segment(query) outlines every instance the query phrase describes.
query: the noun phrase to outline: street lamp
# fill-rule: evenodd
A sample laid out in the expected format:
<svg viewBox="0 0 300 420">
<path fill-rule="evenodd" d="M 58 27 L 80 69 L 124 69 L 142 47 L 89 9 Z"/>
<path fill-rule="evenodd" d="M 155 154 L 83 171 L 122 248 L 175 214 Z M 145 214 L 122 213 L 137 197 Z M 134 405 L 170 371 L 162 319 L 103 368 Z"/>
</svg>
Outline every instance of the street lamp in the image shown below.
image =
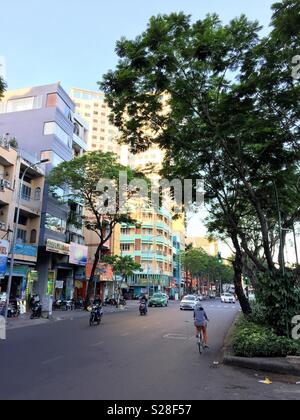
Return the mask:
<svg viewBox="0 0 300 420">
<path fill-rule="evenodd" d="M 17 238 L 17 232 L 19 223 L 20 211 L 20 206 L 22 189 L 24 180 L 26 175 L 29 170 L 34 168 L 39 165 L 48 163 L 50 159 L 43 159 L 27 167 L 24 172 L 20 180 L 19 187 L 17 203 L 17 210 L 13 238 L 11 246 L 11 253 L 10 251 L 11 256 L 9 274 L 8 284 L 7 288 L 6 297 L 5 320 L 7 320 L 10 298 L 12 282 L 14 264 L 15 250 Z"/>
</svg>

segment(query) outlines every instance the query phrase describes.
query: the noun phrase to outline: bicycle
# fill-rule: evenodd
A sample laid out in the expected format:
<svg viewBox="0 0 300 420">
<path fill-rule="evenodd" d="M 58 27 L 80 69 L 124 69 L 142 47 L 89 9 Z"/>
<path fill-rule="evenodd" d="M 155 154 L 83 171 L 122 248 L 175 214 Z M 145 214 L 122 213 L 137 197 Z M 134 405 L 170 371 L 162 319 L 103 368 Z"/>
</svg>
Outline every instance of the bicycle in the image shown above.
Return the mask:
<svg viewBox="0 0 300 420">
<path fill-rule="evenodd" d="M 202 355 L 204 351 L 205 347 L 204 339 L 203 336 L 203 332 L 201 331 L 202 332 L 198 332 L 197 337 L 197 343 L 200 355 Z"/>
</svg>

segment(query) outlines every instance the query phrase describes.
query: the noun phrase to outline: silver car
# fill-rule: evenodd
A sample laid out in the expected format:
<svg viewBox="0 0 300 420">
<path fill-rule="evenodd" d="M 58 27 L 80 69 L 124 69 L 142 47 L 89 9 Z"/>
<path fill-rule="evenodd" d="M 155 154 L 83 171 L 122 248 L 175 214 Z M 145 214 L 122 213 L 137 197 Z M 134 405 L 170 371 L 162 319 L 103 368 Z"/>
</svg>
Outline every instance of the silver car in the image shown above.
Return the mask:
<svg viewBox="0 0 300 420">
<path fill-rule="evenodd" d="M 180 304 L 180 310 L 194 310 L 196 305 L 200 300 L 199 297 L 198 297 L 194 295 L 186 295 L 182 300 Z"/>
</svg>

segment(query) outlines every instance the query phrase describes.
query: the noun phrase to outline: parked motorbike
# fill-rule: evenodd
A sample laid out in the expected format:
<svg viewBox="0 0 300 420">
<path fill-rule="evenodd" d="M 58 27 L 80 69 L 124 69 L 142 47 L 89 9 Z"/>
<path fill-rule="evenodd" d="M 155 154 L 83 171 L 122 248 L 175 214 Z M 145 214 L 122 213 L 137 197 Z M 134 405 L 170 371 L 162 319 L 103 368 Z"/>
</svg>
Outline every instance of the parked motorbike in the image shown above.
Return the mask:
<svg viewBox="0 0 300 420">
<path fill-rule="evenodd" d="M 16 318 L 20 316 L 20 310 L 18 302 L 14 301 L 15 302 L 10 302 L 8 306 L 8 315 L 7 313 L 8 318 Z"/>
<path fill-rule="evenodd" d="M 42 314 L 42 306 L 40 302 L 36 302 L 32 307 L 32 313 L 30 317 L 30 319 L 34 319 L 41 318 Z"/>
<path fill-rule="evenodd" d="M 148 312 L 147 305 L 147 304 L 143 302 L 139 304 L 141 305 L 139 307 L 140 315 L 142 316 L 146 316 Z"/>
<path fill-rule="evenodd" d="M 116 299 L 112 298 L 106 298 L 104 302 L 105 306 L 109 305 L 116 306 L 117 304 L 117 303 Z"/>
<path fill-rule="evenodd" d="M 92 308 L 90 316 L 90 325 L 91 327 L 95 325 L 95 324 L 100 325 L 102 319 L 103 313 L 102 307 L 98 305 L 93 305 Z"/>
</svg>

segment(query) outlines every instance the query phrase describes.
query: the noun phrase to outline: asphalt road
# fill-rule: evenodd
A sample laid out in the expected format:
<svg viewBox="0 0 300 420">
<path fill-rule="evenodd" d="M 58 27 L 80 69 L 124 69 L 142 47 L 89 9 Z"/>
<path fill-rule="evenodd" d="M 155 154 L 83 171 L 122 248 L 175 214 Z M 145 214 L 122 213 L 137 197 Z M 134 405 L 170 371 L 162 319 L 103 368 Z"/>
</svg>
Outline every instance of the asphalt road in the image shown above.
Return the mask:
<svg viewBox="0 0 300 420">
<path fill-rule="evenodd" d="M 178 304 L 172 302 L 168 308 L 150 308 L 148 317 L 139 317 L 138 306 L 122 313 L 107 314 L 99 327 L 89 328 L 88 317 L 25 328 L 9 331 L 8 340 L 0 342 L 0 399 L 25 399 L 34 400 L 38 399 L 131 400 L 197 400 L 273 400 L 300 399 L 300 386 L 285 383 L 275 378 L 273 385 L 268 386 L 259 383 L 260 376 L 255 372 L 238 370 L 215 364 L 221 360 L 221 349 L 228 330 L 238 310 L 238 306 L 224 305 L 217 301 L 204 303 L 211 321 L 209 327 L 210 349 L 200 357 L 197 349 L 192 312 L 180 312 Z"/>
</svg>

